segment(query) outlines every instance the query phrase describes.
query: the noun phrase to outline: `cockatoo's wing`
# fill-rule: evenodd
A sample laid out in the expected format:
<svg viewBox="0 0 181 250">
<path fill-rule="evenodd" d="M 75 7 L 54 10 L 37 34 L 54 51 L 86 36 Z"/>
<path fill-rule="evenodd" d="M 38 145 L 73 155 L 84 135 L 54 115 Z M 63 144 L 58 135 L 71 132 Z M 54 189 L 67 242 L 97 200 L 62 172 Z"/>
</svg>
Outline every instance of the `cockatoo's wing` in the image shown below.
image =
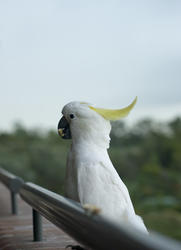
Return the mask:
<svg viewBox="0 0 181 250">
<path fill-rule="evenodd" d="M 130 200 L 128 192 L 126 187 L 119 177 L 115 170 L 113 168 L 109 169 L 103 162 L 98 162 L 96 163 L 84 163 L 80 164 L 78 171 L 78 191 L 79 197 L 81 204 L 89 203 L 95 205 L 99 207 L 104 211 L 106 211 L 105 214 L 113 216 L 116 212 L 115 213 L 115 208 L 119 214 L 124 214 L 124 210 L 130 210 L 133 214 L 134 210 L 132 204 Z"/>
<path fill-rule="evenodd" d="M 80 164 L 77 174 L 78 182 L 78 193 L 80 201 L 82 205 L 87 204 L 94 205 L 101 209 L 101 215 L 108 217 L 113 220 L 120 223 L 121 221 L 128 224 L 136 227 L 145 232 L 147 231 L 141 218 L 135 214 L 133 206 L 127 189 L 125 185 L 120 178 L 113 166 L 106 164 L 102 162 L 95 163 L 87 164 L 84 163 Z"/>
</svg>

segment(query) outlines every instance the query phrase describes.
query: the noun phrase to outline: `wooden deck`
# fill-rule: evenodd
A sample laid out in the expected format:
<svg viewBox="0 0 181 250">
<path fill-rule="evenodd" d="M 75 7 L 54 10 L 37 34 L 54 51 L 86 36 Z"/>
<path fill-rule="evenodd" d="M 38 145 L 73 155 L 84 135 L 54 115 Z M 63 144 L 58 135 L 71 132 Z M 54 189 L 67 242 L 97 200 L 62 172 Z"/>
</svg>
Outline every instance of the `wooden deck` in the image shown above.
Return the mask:
<svg viewBox="0 0 181 250">
<path fill-rule="evenodd" d="M 18 203 L 19 211 L 18 215 L 11 215 L 10 198 L 10 193 L 8 189 L 4 185 L 0 183 L 0 250 L 27 250 L 32 249 L 45 250 L 63 250 L 66 246 L 70 244 L 77 245 L 77 242 L 76 242 L 61 230 L 45 219 L 43 219 L 43 242 L 33 242 L 32 221 L 32 211 L 31 207 L 24 202 L 19 196 L 18 199 Z"/>
</svg>

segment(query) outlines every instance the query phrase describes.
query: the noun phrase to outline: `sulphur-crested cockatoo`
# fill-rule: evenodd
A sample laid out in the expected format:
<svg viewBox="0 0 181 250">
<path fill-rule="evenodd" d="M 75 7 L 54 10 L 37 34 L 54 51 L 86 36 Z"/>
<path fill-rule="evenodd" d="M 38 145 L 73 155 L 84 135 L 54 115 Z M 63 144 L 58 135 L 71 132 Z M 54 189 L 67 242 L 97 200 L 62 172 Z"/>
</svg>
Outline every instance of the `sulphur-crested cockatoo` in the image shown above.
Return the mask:
<svg viewBox="0 0 181 250">
<path fill-rule="evenodd" d="M 83 206 L 92 205 L 100 209 L 100 214 L 107 217 L 117 222 L 129 225 L 143 232 L 147 233 L 147 230 L 141 218 L 137 215 L 135 213 L 127 188 L 116 171 L 108 155 L 107 150 L 109 148 L 110 138 L 109 136 L 111 128 L 110 121 L 118 120 L 121 118 L 126 116 L 135 105 L 137 98 L 126 108 L 115 110 L 111 110 L 96 108 L 86 103 L 78 102 L 71 102 L 64 106 L 62 112 L 63 116 L 59 122 L 58 127 L 58 131 L 60 136 L 65 139 L 72 139 L 72 143 L 70 149 L 67 160 L 66 177 L 66 181 L 65 188 L 66 196 L 76 201 L 80 202 Z"/>
</svg>

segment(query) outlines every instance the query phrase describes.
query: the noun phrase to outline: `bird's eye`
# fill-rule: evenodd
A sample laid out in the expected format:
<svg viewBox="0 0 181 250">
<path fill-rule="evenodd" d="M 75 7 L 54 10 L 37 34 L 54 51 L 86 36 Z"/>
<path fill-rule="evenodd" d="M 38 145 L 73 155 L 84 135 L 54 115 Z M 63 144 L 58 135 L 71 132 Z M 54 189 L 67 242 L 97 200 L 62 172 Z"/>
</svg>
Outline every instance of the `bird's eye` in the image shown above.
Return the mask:
<svg viewBox="0 0 181 250">
<path fill-rule="evenodd" d="M 75 117 L 74 114 L 70 114 L 70 118 L 73 119 Z"/>
</svg>

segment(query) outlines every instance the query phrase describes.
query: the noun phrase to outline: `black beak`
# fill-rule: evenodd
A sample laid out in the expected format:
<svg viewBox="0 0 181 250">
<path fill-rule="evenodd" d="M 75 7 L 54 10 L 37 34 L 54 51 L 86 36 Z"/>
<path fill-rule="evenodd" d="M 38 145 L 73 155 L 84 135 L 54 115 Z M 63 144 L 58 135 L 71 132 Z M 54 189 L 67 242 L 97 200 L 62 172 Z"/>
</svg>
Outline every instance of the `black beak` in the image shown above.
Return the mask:
<svg viewBox="0 0 181 250">
<path fill-rule="evenodd" d="M 64 139 L 70 139 L 72 138 L 71 135 L 70 127 L 65 117 L 63 116 L 60 120 L 58 124 L 58 132 L 60 136 Z"/>
</svg>

